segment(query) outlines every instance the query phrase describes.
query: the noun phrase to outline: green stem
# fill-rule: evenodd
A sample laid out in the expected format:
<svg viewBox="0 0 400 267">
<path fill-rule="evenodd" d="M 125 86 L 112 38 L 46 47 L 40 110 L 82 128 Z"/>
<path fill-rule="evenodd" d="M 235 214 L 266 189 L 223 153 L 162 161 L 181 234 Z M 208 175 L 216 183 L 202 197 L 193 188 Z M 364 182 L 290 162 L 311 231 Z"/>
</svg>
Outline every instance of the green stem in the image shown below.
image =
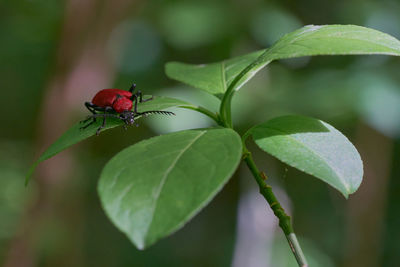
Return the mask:
<svg viewBox="0 0 400 267">
<path fill-rule="evenodd" d="M 224 119 L 223 121 L 227 123 L 224 124 L 224 126 L 229 128 L 233 128 L 231 112 L 231 103 L 233 95 L 233 92 L 231 95 L 227 97 L 225 104 L 225 108 L 223 109 Z M 222 102 L 221 105 L 222 107 Z"/>
<path fill-rule="evenodd" d="M 294 233 L 290 233 L 292 234 L 286 235 L 287 240 L 293 253 L 296 258 L 296 260 L 301 267 L 307 267 L 308 265 L 300 245 L 295 234 Z"/>
<path fill-rule="evenodd" d="M 290 216 L 287 215 L 274 194 L 271 187 L 266 182 L 267 176 L 263 173 L 259 171 L 253 159 L 251 154 L 244 145 L 243 148 L 243 159 L 252 173 L 260 188 L 260 192 L 264 197 L 267 201 L 273 211 L 275 215 L 279 220 L 279 226 L 283 231 L 287 239 L 291 249 L 296 259 L 299 266 L 304 267 L 308 266 L 306 260 L 293 229 Z"/>
<path fill-rule="evenodd" d="M 203 107 L 199 106 L 186 106 L 182 105 L 184 106 L 178 106 L 182 108 L 183 108 L 197 111 L 203 114 L 204 114 L 212 119 L 219 125 L 224 126 L 223 122 L 221 120 L 218 115 Z"/>
<path fill-rule="evenodd" d="M 267 176 L 263 173 L 259 171 L 253 159 L 251 154 L 246 148 L 244 140 L 246 140 L 245 136 L 242 137 L 243 147 L 243 158 L 253 175 L 259 186 L 261 193 L 267 201 L 276 216 L 279 220 L 279 225 L 283 231 L 288 241 L 290 247 L 300 267 L 308 267 L 306 260 L 293 229 L 290 216 L 287 215 L 272 191 L 272 188 L 266 182 Z M 223 96 L 220 107 L 220 116 L 219 121 L 222 126 L 229 128 L 233 128 L 231 113 L 231 102 L 236 88 L 239 82 L 251 71 L 255 68 L 260 66 L 260 64 L 265 65 L 269 62 L 263 62 L 262 54 L 260 57 L 241 71 L 230 84 Z"/>
<path fill-rule="evenodd" d="M 230 84 L 225 93 L 221 102 L 220 109 L 221 118 L 224 123 L 224 126 L 229 128 L 233 128 L 233 126 L 231 116 L 231 101 L 236 88 L 238 83 L 254 68 L 258 66 L 263 59 L 262 59 L 261 55 L 258 59 L 254 61 L 241 71 L 234 79 Z M 263 64 L 264 66 L 268 63 L 264 62 Z"/>
<path fill-rule="evenodd" d="M 247 66 L 242 72 L 237 75 L 225 92 L 223 98 L 221 102 L 220 109 L 221 118 L 224 123 L 224 126 L 228 128 L 233 128 L 231 116 L 231 101 L 234 93 L 234 89 L 236 85 L 245 74 L 250 70 L 252 65 Z"/>
</svg>

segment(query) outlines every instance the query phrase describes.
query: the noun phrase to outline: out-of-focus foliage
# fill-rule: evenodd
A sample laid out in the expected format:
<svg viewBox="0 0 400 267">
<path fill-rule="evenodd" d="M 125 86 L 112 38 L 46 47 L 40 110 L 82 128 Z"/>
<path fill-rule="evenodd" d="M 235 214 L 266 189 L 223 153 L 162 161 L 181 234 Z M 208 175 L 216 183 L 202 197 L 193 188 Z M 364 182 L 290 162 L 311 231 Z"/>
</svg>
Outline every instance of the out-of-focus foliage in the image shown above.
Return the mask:
<svg viewBox="0 0 400 267">
<path fill-rule="evenodd" d="M 128 21 L 121 23 L 118 27 L 114 29 L 110 39 L 109 51 L 115 59 L 118 70 L 122 73 L 129 75 L 129 74 L 147 71 L 153 67 L 159 60 L 163 49 L 159 34 L 147 21 L 129 20 Z"/>
<path fill-rule="evenodd" d="M 58 40 L 60 25 L 62 21 L 63 11 L 63 1 L 57 1 L 51 2 L 41 1 L 37 2 L 33 1 L 18 0 L 16 1 L 0 3 L 0 56 L 2 63 L 0 66 L 0 79 L 2 98 L 6 100 L 0 106 L 0 111 L 4 125 L 13 125 L 13 127 L 2 127 L 2 136 L 15 138 L 17 137 L 21 138 L 32 137 L 32 130 L 35 126 L 35 119 L 38 115 L 41 99 L 47 79 L 51 72 Z"/>
<path fill-rule="evenodd" d="M 255 182 L 244 175 L 236 175 L 210 205 L 180 231 L 143 252 L 136 250 L 124 235 L 113 227 L 101 209 L 96 190 L 100 170 L 112 156 L 126 146 L 168 130 L 208 126 L 213 123 L 206 118 L 201 124 L 195 123 L 200 117 L 188 117 L 195 112 L 178 113 L 171 124 L 161 118 L 150 118 L 138 128 L 134 127 L 124 131 L 120 126 L 69 150 L 74 160 L 67 162 L 73 166 L 58 187 L 52 187 L 51 193 L 38 190 L 42 185 L 33 183 L 27 188 L 23 188 L 24 176 L 34 158 L 32 151 L 37 154 L 45 149 L 40 141 L 38 126 L 50 130 L 53 125 L 42 125 L 45 96 L 56 71 L 64 74 L 70 71 L 59 60 L 66 11 L 74 1 L 38 1 L 14 0 L 0 2 L 0 79 L 2 98 L 0 113 L 2 124 L 0 135 L 1 149 L 0 176 L 0 260 L 1 264 L 10 256 L 10 250 L 24 223 L 28 222 L 31 236 L 24 236 L 38 266 L 229 266 L 232 262 L 237 234 L 237 204 L 241 201 L 241 192 L 247 186 L 253 186 Z M 144 93 L 175 97 L 213 108 L 216 100 L 194 95 L 165 77 L 163 64 L 168 61 L 179 61 L 199 64 L 218 61 L 265 48 L 284 34 L 306 24 L 354 24 L 374 28 L 400 38 L 400 4 L 396 0 L 380 1 L 375 0 L 307 1 L 179 1 L 135 1 L 138 5 L 129 10 L 109 35 L 99 35 L 97 39 L 107 38 L 107 52 L 102 56 L 109 58 L 113 76 L 113 82 L 103 87 L 127 88 L 135 81 Z M 398 105 L 400 88 L 399 59 L 382 56 L 363 57 L 348 56 L 344 57 L 324 57 L 274 62 L 255 76 L 234 98 L 233 111 L 235 124 L 242 133 L 250 126 L 276 116 L 295 113 L 315 117 L 328 122 L 344 132 L 357 145 L 364 144 L 360 136 L 366 124 L 396 147 L 386 153 L 378 142 L 374 151 L 378 159 L 388 159 L 390 165 L 389 174 L 378 173 L 382 187 L 389 188 L 382 197 L 385 204 L 379 209 L 361 209 L 372 219 L 383 209 L 382 222 L 372 231 L 378 234 L 374 242 L 379 247 L 375 251 L 378 266 L 394 266 L 398 263 L 399 205 L 398 163 L 400 159 Z M 306 238 L 305 251 L 311 263 L 314 258 L 323 266 L 351 266 L 348 259 L 355 256 L 360 261 L 368 255 L 356 256 L 353 246 L 349 252 L 351 236 L 362 237 L 369 233 L 360 228 L 349 229 L 348 224 L 355 220 L 348 208 L 349 203 L 357 198 L 357 193 L 347 202 L 323 184 L 260 153 L 257 162 L 268 174 L 270 180 L 284 187 L 292 201 L 294 223 L 298 234 Z M 52 116 L 68 113 L 70 122 L 65 129 L 88 114 L 82 103 L 90 99 L 81 99 L 81 110 L 64 110 L 67 99 L 61 96 L 57 104 L 59 108 Z M 27 210 L 36 203 L 44 204 L 47 209 L 41 216 L 29 217 Z M 283 259 L 293 257 L 285 244 L 279 254 Z M 94 20 L 89 27 L 89 32 L 109 22 Z M 369 189 L 371 196 L 375 192 L 368 179 L 359 187 Z M 86 35 L 77 37 L 84 49 Z M 266 233 L 258 216 L 258 231 Z M 79 13 L 77 4 L 75 14 L 81 18 L 91 15 Z M 104 6 L 90 11 L 100 15 Z M 67 153 L 59 153 L 58 159 L 66 157 Z M 57 171 L 59 165 L 46 165 Z M 271 246 L 266 244 L 265 251 L 270 251 Z M 367 139 L 373 145 L 377 139 Z M 50 183 L 57 184 L 58 176 Z M 259 212 L 267 212 L 266 207 Z"/>
<path fill-rule="evenodd" d="M 178 49 L 192 49 L 211 44 L 222 39 L 233 31 L 234 25 L 231 12 L 226 12 L 225 4 L 210 1 L 206 2 L 188 2 L 182 1 L 180 2 L 170 3 L 165 5 L 160 15 L 160 25 L 164 35 L 166 42 Z"/>
</svg>

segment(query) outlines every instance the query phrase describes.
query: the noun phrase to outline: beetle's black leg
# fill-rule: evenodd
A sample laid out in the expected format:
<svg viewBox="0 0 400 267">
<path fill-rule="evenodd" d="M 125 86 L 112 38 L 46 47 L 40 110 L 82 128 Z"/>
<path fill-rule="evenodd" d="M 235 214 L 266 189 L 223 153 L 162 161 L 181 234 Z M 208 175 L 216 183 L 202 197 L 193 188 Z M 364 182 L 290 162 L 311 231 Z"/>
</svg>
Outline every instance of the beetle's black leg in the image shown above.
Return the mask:
<svg viewBox="0 0 400 267">
<path fill-rule="evenodd" d="M 85 120 L 81 121 L 81 123 L 84 123 L 91 119 L 92 119 L 92 121 L 85 125 L 79 128 L 80 129 L 82 130 L 87 128 L 89 126 L 95 122 L 95 118 L 94 118 L 90 116 L 90 117 Z"/>
<path fill-rule="evenodd" d="M 154 98 L 152 97 L 148 98 L 150 99 L 143 99 L 142 94 L 143 93 L 139 90 L 134 94 L 133 94 L 131 98 L 132 102 L 134 102 L 134 112 L 137 113 L 138 113 L 137 108 L 138 102 L 140 103 L 152 100 Z"/>
<path fill-rule="evenodd" d="M 84 120 L 80 121 L 80 123 L 85 123 L 89 121 L 90 120 L 92 121 L 87 124 L 79 128 L 82 130 L 85 129 L 92 124 L 96 122 L 96 117 L 99 117 L 95 115 L 99 115 L 101 114 L 93 113 L 94 114 L 89 116 Z"/>
<path fill-rule="evenodd" d="M 135 96 L 134 99 L 131 100 L 134 101 L 134 113 L 137 113 L 137 109 L 138 101 L 136 94 L 132 96 Z"/>
<path fill-rule="evenodd" d="M 96 114 L 96 111 L 95 108 L 98 107 L 90 102 L 85 102 L 85 106 L 91 113 Z"/>
<path fill-rule="evenodd" d="M 103 116 L 103 122 L 101 126 L 97 129 L 96 134 L 98 136 L 101 130 L 101 129 L 105 127 L 106 120 L 106 116 Z"/>
<path fill-rule="evenodd" d="M 107 112 L 112 110 L 112 108 L 110 107 L 106 107 L 103 114 L 101 114 L 103 118 L 103 121 L 101 126 L 97 129 L 96 134 L 98 136 L 102 128 L 103 129 L 105 127 L 106 121 L 106 117 L 112 117 L 116 116 L 116 117 L 120 118 L 119 117 L 113 114 L 108 114 Z M 94 115 L 97 115 L 95 114 L 92 116 L 95 117 Z M 114 116 L 110 116 L 110 115 L 114 115 Z M 100 115 L 99 113 L 98 115 Z"/>
<path fill-rule="evenodd" d="M 85 102 L 85 106 L 92 114 L 96 114 L 96 111 L 95 108 L 98 107 L 90 102 Z M 96 121 L 96 118 L 92 117 L 88 117 L 87 119 L 80 121 L 80 123 L 84 123 L 88 121 L 90 119 L 94 120 L 93 121 L 87 125 L 83 127 L 80 128 L 83 129 L 84 129 L 88 127 L 88 126 Z"/>
<path fill-rule="evenodd" d="M 136 85 L 137 84 L 133 83 L 129 90 L 130 93 L 131 91 L 132 95 L 134 90 L 135 90 L 136 86 Z"/>
<path fill-rule="evenodd" d="M 147 99 L 143 99 L 142 93 L 139 89 L 135 95 L 137 95 L 135 96 L 139 98 L 139 103 L 145 102 L 149 101 L 153 99 L 153 97 L 151 97 Z"/>
<path fill-rule="evenodd" d="M 89 121 L 90 120 L 92 121 L 88 123 L 88 124 L 81 127 L 80 128 L 80 129 L 84 129 L 88 127 L 88 126 L 92 124 L 97 120 L 91 116 L 87 117 L 87 119 L 80 121 L 80 124 L 83 124 Z"/>
<path fill-rule="evenodd" d="M 89 118 L 97 118 L 101 117 L 103 118 L 104 116 L 109 117 L 118 118 L 116 119 L 121 119 L 119 115 L 110 113 L 104 113 L 106 114 L 102 113 L 101 114 L 99 113 L 95 113 L 97 114 L 90 115 Z"/>
<path fill-rule="evenodd" d="M 151 97 L 148 99 L 143 99 L 143 96 L 141 90 L 139 90 L 135 93 L 133 93 L 134 92 L 130 90 L 132 93 L 131 99 L 133 102 L 135 98 L 138 98 L 139 99 L 139 103 L 145 102 L 153 99 L 153 97 Z M 132 90 L 132 87 L 131 88 Z"/>
<path fill-rule="evenodd" d="M 91 116 L 87 116 L 86 119 L 80 121 L 80 123 L 85 123 L 90 120 L 94 120 L 95 119 Z"/>
</svg>

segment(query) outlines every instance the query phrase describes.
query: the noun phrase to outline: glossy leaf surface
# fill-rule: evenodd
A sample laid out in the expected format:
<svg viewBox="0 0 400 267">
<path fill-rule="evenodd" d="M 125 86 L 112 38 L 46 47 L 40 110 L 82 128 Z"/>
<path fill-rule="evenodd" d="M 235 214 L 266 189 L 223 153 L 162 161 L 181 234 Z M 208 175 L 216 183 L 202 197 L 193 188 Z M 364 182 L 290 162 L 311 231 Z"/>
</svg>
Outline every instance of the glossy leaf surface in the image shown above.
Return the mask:
<svg viewBox="0 0 400 267">
<path fill-rule="evenodd" d="M 112 221 L 139 249 L 143 249 L 180 228 L 207 204 L 231 177 L 238 165 L 241 157 L 242 147 L 239 135 L 231 129 L 221 128 L 208 129 L 188 130 L 155 137 L 142 141 L 123 150 L 110 160 L 102 171 L 98 189 L 102 204 L 107 214 Z"/>
<path fill-rule="evenodd" d="M 363 165 L 359 154 L 356 149 L 346 137 L 332 126 L 322 121 L 312 118 L 291 115 L 275 118 L 250 129 L 247 134 L 252 136 L 257 145 L 263 150 L 289 165 L 314 176 L 329 184 L 338 190 L 347 198 L 349 194 L 354 193 L 358 188 L 362 180 L 363 174 Z"/>
<path fill-rule="evenodd" d="M 326 55 L 357 55 L 376 54 L 400 56 L 400 41 L 389 35 L 373 29 L 352 25 L 326 25 L 322 26 L 310 25 L 299 29 L 284 36 L 268 49 L 262 50 L 216 63 L 197 65 L 174 62 L 166 64 L 166 72 L 169 77 L 192 86 L 206 91 L 220 98 L 231 85 L 237 90 L 242 86 L 261 69 L 273 60 L 307 56 Z"/>
</svg>

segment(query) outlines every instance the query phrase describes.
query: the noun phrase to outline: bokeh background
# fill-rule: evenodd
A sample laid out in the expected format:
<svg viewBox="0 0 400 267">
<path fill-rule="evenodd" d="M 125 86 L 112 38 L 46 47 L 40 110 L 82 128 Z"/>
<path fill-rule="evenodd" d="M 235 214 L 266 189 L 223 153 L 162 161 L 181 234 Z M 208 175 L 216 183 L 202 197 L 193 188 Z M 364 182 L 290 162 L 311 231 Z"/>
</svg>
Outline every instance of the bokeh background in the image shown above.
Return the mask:
<svg viewBox="0 0 400 267">
<path fill-rule="evenodd" d="M 141 126 L 124 131 L 121 126 L 84 141 L 40 165 L 29 187 L 24 188 L 24 177 L 30 165 L 45 148 L 73 124 L 88 114 L 83 105 L 98 89 L 114 87 L 127 90 L 133 81 L 147 94 L 171 96 L 203 105 L 215 110 L 218 102 L 214 97 L 168 79 L 164 73 L 164 64 L 171 60 L 192 63 L 208 63 L 268 47 L 282 35 L 307 24 L 354 24 L 372 27 L 400 38 L 400 3 L 395 0 L 339 0 L 270 1 L 252 0 L 219 1 L 91 0 L 14 0 L 0 2 L 0 82 L 1 86 L 0 177 L 0 265 L 7 266 L 246 266 L 297 266 L 275 218 L 257 191 L 256 185 L 245 166 L 241 166 L 229 183 L 206 208 L 181 230 L 144 251 L 139 251 L 109 222 L 100 206 L 96 186 L 101 169 L 108 160 L 124 147 L 158 134 L 183 129 L 212 126 L 212 121 L 200 114 L 185 110 L 176 110 L 177 117 L 153 117 L 141 121 Z M 400 138 L 400 58 L 381 56 L 340 56 L 305 58 L 275 62 L 262 71 L 234 97 L 234 124 L 241 133 L 254 124 L 279 115 L 295 113 L 323 119 L 345 133 L 358 149 L 364 162 L 365 176 L 359 190 L 346 201 L 338 192 L 318 180 L 285 165 L 249 144 L 261 169 L 267 173 L 277 195 L 294 219 L 294 226 L 311 266 L 399 266 L 400 256 Z"/>
</svg>

